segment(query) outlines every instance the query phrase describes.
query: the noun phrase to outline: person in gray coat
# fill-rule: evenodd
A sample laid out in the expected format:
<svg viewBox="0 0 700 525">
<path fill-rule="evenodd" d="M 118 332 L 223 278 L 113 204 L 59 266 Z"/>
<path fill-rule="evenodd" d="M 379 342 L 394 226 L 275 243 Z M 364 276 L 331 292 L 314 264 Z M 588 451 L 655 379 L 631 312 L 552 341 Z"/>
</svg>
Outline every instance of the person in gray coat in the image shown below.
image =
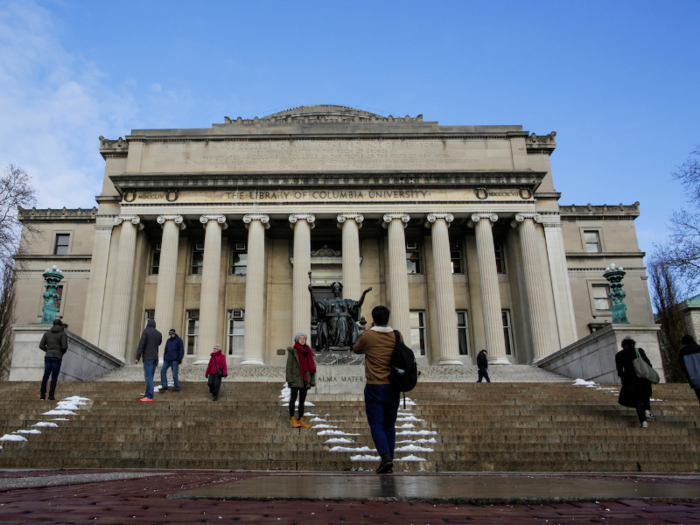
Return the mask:
<svg viewBox="0 0 700 525">
<path fill-rule="evenodd" d="M 49 400 L 55 400 L 54 396 L 63 356 L 67 350 L 67 338 L 61 319 L 54 319 L 53 325 L 49 331 L 45 332 L 40 342 L 39 348 L 46 353 L 44 360 L 45 364 L 45 370 L 41 385 L 40 394 L 40 399 L 45 401 L 46 395 L 47 383 L 50 375 L 51 379 L 49 394 Z"/>
<path fill-rule="evenodd" d="M 143 362 L 144 374 L 146 382 L 146 389 L 144 397 L 139 400 L 147 402 L 153 401 L 154 391 L 154 376 L 158 361 L 158 351 L 159 347 L 162 342 L 162 334 L 156 328 L 155 320 L 149 319 L 139 342 L 136 358 L 136 365 L 143 356 Z"/>
<path fill-rule="evenodd" d="M 680 351 L 679 360 L 680 367 L 687 376 L 690 387 L 693 388 L 698 399 L 700 402 L 700 347 L 691 335 L 687 334 L 682 337 L 681 342 L 683 346 Z"/>
</svg>

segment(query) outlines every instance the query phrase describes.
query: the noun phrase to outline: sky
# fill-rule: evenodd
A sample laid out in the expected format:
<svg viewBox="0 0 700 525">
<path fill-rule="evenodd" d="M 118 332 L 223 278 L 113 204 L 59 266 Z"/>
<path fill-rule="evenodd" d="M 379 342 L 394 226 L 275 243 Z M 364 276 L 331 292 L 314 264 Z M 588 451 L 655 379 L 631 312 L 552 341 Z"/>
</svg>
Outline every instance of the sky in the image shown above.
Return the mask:
<svg viewBox="0 0 700 525">
<path fill-rule="evenodd" d="M 670 214 L 686 204 L 681 186 L 671 175 L 700 142 L 700 1 L 515 2 L 425 1 L 240 2 L 228 1 L 0 1 L 0 167 L 17 164 L 30 173 L 38 190 L 38 207 L 92 208 L 101 189 L 105 161 L 99 155 L 99 136 L 114 139 L 142 128 L 207 128 L 229 117 L 261 117 L 281 109 L 309 104 L 339 104 L 395 116 L 418 115 L 444 125 L 522 125 L 526 131 L 545 134 L 556 130 L 557 149 L 551 157 L 555 188 L 562 193 L 560 204 L 641 204 L 636 226 L 642 251 L 667 241 Z"/>
</svg>

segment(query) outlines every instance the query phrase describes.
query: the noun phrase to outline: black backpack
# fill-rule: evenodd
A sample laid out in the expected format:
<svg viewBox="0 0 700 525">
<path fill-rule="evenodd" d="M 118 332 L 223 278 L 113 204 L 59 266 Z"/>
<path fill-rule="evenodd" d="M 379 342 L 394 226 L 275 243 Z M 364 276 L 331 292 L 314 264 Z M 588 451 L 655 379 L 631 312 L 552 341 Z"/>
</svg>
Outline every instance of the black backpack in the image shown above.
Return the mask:
<svg viewBox="0 0 700 525">
<path fill-rule="evenodd" d="M 417 385 L 418 375 L 417 365 L 414 352 L 402 342 L 399 331 L 394 330 L 396 345 L 392 355 L 390 373 L 389 378 L 392 385 L 400 392 L 409 392 Z M 405 407 L 405 393 L 404 395 L 404 409 Z"/>
</svg>

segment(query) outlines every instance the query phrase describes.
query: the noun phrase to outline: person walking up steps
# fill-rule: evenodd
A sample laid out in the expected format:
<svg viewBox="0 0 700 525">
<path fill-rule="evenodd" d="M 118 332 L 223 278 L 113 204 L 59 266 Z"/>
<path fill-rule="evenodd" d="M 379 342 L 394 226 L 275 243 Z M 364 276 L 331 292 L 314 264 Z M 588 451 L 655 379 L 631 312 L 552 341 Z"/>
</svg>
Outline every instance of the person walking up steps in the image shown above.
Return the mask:
<svg viewBox="0 0 700 525">
<path fill-rule="evenodd" d="M 179 367 L 184 357 L 184 345 L 182 339 L 177 335 L 175 330 L 171 328 L 165 347 L 163 361 L 163 365 L 161 369 L 161 392 L 168 390 L 167 373 L 168 368 L 172 369 L 173 380 L 174 384 L 173 391 L 179 391 Z"/>
<path fill-rule="evenodd" d="M 484 349 L 479 352 L 477 356 L 478 378 L 477 382 L 481 383 L 484 377 L 489 384 L 490 380 L 487 369 L 488 369 L 488 364 L 487 351 Z"/>
<path fill-rule="evenodd" d="M 149 319 L 139 342 L 136 358 L 137 365 L 143 356 L 143 366 L 146 385 L 146 390 L 144 396 L 140 401 L 145 402 L 149 402 L 153 401 L 154 389 L 154 376 L 158 361 L 158 349 L 162 342 L 162 335 L 156 328 L 156 323 L 154 319 Z"/>
<path fill-rule="evenodd" d="M 364 392 L 366 413 L 372 436 L 376 448 L 381 458 L 381 462 L 375 473 L 382 474 L 392 473 L 395 444 L 395 426 L 400 399 L 400 392 L 390 382 L 391 359 L 396 345 L 396 339 L 393 329 L 387 325 L 391 313 L 386 306 L 377 306 L 372 311 L 372 322 L 368 324 L 353 348 L 353 352 L 357 354 L 365 354 L 365 366 L 366 384 Z"/>
<path fill-rule="evenodd" d="M 647 418 L 653 418 L 650 409 L 650 400 L 652 393 L 652 383 L 645 379 L 638 377 L 635 371 L 633 361 L 637 358 L 637 350 L 640 357 L 651 367 L 653 366 L 642 348 L 636 348 L 636 342 L 630 338 L 625 338 L 621 343 L 622 349 L 616 354 L 615 358 L 618 375 L 621 379 L 622 386 L 620 390 L 618 403 L 623 406 L 636 409 L 641 428 L 648 428 Z"/>
<path fill-rule="evenodd" d="M 38 347 L 46 353 L 44 358 L 45 368 L 40 391 L 40 399 L 45 401 L 46 397 L 47 383 L 51 375 L 51 380 L 49 394 L 49 400 L 55 400 L 54 396 L 63 356 L 67 350 L 67 338 L 61 319 L 55 319 L 50 330 L 44 333 Z"/>
<path fill-rule="evenodd" d="M 297 333 L 294 339 L 295 345 L 287 348 L 286 378 L 287 384 L 291 391 L 289 404 L 290 422 L 290 426 L 295 428 L 298 427 L 309 428 L 312 426 L 304 421 L 304 409 L 305 401 L 308 389 L 316 386 L 316 368 L 311 348 L 306 344 L 307 338 L 306 333 Z M 299 400 L 298 413 L 300 418 L 295 419 L 295 406 L 298 395 Z"/>
<path fill-rule="evenodd" d="M 693 388 L 697 398 L 700 402 L 700 346 L 696 344 L 694 339 L 691 335 L 687 334 L 682 337 L 681 342 L 683 346 L 680 351 L 679 360 L 680 367 L 687 376 L 690 387 Z"/>
<path fill-rule="evenodd" d="M 214 351 L 209 355 L 211 355 L 205 375 L 208 379 L 208 384 L 210 392 L 213 396 L 212 400 L 217 402 L 219 394 L 222 380 L 223 377 L 227 377 L 227 367 L 226 358 L 222 353 L 222 346 L 218 344 L 213 347 Z"/>
</svg>

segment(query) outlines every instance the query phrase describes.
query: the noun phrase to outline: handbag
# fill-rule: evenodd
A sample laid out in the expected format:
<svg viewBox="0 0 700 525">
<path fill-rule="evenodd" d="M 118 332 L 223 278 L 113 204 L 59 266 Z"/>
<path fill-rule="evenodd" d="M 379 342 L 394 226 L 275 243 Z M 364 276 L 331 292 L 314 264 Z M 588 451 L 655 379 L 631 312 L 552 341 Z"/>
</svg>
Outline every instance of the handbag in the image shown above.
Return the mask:
<svg viewBox="0 0 700 525">
<path fill-rule="evenodd" d="M 642 379 L 646 379 L 653 384 L 658 384 L 660 380 L 658 373 L 651 367 L 647 363 L 644 359 L 642 359 L 637 348 L 635 348 L 636 356 L 632 363 L 637 377 Z"/>
</svg>

